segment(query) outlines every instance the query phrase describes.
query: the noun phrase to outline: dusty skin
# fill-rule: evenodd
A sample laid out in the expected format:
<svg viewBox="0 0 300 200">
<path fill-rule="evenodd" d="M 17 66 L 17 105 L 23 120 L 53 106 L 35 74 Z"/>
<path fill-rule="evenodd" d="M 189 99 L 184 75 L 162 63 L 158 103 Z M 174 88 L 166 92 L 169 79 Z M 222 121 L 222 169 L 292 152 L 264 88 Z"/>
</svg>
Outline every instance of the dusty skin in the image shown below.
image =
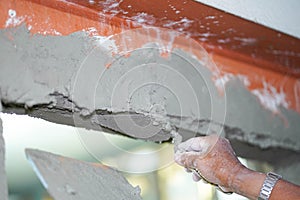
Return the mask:
<svg viewBox="0 0 300 200">
<path fill-rule="evenodd" d="M 265 174 L 251 170 L 242 165 L 237 158 L 228 140 L 217 135 L 209 135 L 211 136 L 199 137 L 190 139 L 178 145 L 175 154 L 175 161 L 180 165 L 184 167 L 190 171 L 194 169 L 198 171 L 205 180 L 220 187 L 223 191 L 236 193 L 251 199 L 257 199 L 266 176 Z M 279 180 L 274 187 L 269 200 L 291 200 L 300 199 L 300 187 L 284 180 Z M 193 178 L 196 182 L 200 180 L 199 176 L 197 177 L 194 173 Z"/>
</svg>

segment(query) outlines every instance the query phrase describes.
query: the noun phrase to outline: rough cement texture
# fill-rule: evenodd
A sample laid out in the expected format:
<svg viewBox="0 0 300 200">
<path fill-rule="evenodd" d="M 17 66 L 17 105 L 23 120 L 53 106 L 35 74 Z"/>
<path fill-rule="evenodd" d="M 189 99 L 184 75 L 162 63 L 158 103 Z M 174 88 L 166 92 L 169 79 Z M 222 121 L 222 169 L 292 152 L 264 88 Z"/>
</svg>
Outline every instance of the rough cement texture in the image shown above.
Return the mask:
<svg viewBox="0 0 300 200">
<path fill-rule="evenodd" d="M 8 191 L 6 175 L 5 168 L 5 145 L 3 135 L 3 130 L 2 121 L 0 117 L 0 199 L 3 200 L 7 200 L 8 198 Z M 1 111 L 1 101 L 0 103 L 0 113 Z M 0 92 L 0 96 L 1 98 L 1 94 Z"/>
<path fill-rule="evenodd" d="M 238 155 L 250 158 L 265 160 L 271 162 L 300 153 L 300 114 L 279 106 L 280 115 L 276 115 L 262 106 L 256 96 L 251 93 L 245 88 L 240 79 L 234 79 L 227 82 L 224 96 L 220 95 L 212 78 L 212 72 L 188 53 L 178 49 L 173 49 L 173 53 L 167 58 L 162 57 L 156 44 L 147 44 L 143 48 L 130 52 L 130 56 L 124 56 L 112 53 L 108 47 L 114 46 L 113 41 L 102 42 L 97 38 L 88 37 L 86 33 L 75 33 L 68 36 L 52 36 L 30 35 L 26 27 L 22 26 L 18 28 L 0 30 L 0 85 L 5 112 L 11 112 L 39 117 L 53 122 L 75 126 L 121 133 L 131 137 L 154 141 L 166 141 L 170 139 L 170 130 L 175 129 L 185 138 L 192 137 L 197 133 L 206 134 L 214 131 L 226 135 L 233 143 Z M 273 155 L 277 152 L 281 152 L 276 159 Z M 260 150 L 269 148 L 265 151 Z"/>
<path fill-rule="evenodd" d="M 26 154 L 28 160 L 32 166 L 35 172 L 44 186 L 53 198 L 59 200 L 84 200 L 82 199 L 91 200 L 98 199 L 113 200 L 117 199 L 128 200 L 141 200 L 139 187 L 133 188 L 120 173 L 113 169 L 98 163 L 88 163 L 73 159 L 60 156 L 46 152 L 37 150 L 27 149 Z"/>
</svg>

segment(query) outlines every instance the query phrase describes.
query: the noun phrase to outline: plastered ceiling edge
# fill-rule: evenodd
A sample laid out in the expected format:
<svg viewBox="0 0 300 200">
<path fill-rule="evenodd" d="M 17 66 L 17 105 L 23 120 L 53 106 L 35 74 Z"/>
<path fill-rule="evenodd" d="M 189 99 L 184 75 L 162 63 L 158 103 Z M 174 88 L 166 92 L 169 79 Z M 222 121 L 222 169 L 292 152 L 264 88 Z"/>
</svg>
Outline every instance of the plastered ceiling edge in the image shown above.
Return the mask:
<svg viewBox="0 0 300 200">
<path fill-rule="evenodd" d="M 213 7 L 227 12 L 240 17 L 268 27 L 282 32 L 300 39 L 300 27 L 299 25 L 300 13 L 297 8 L 300 8 L 300 1 L 296 0 L 280 1 L 282 0 L 268 0 L 264 1 L 254 0 L 237 0 L 233 1 L 229 0 L 194 0 L 200 2 Z"/>
</svg>

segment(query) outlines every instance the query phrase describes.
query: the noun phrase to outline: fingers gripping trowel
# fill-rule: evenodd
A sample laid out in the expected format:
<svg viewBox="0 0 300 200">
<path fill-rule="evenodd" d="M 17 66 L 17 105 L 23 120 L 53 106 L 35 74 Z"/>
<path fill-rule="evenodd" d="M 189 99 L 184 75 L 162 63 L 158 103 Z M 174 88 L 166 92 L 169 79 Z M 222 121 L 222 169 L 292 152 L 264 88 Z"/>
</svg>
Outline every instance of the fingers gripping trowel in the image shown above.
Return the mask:
<svg viewBox="0 0 300 200">
<path fill-rule="evenodd" d="M 189 171 L 195 174 L 206 183 L 216 186 L 218 190 L 219 190 L 224 193 L 228 194 L 232 194 L 232 192 L 228 192 L 223 189 L 219 186 L 213 183 L 209 182 L 206 178 L 201 175 L 200 171 L 196 168 L 190 168 L 186 170 Z M 182 141 L 183 143 L 183 138 L 178 132 L 172 131 L 171 130 L 171 134 L 173 138 L 174 148 L 174 150 L 175 154 L 178 151 L 182 151 L 179 147 L 179 145 Z M 185 152 L 180 152 L 183 153 Z"/>
<path fill-rule="evenodd" d="M 179 151 L 179 152 L 182 151 L 179 147 L 179 145 L 182 141 L 183 143 L 183 138 L 179 133 L 175 131 L 171 131 L 171 134 L 173 138 L 174 147 L 174 151 L 175 153 Z M 195 168 L 190 168 L 192 169 L 187 169 L 188 171 L 192 171 L 194 173 L 201 179 L 205 180 L 201 175 L 199 171 Z M 182 153 L 184 153 L 183 151 Z"/>
<path fill-rule="evenodd" d="M 60 156 L 46 152 L 37 150 L 27 149 L 26 154 L 28 160 L 42 183 L 52 197 L 57 200 L 84 200 L 107 199 L 139 200 L 141 200 L 140 191 L 139 187 L 133 188 L 120 173 L 113 169 L 98 163 L 89 163 L 73 159 Z"/>
</svg>

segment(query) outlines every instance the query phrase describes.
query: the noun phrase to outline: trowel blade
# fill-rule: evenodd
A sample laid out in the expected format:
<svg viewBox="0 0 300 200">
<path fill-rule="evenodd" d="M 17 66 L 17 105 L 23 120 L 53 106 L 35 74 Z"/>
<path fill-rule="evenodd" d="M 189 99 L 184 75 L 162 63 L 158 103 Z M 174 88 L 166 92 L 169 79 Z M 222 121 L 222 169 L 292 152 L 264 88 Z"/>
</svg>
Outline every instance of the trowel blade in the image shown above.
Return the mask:
<svg viewBox="0 0 300 200">
<path fill-rule="evenodd" d="M 133 113 L 115 113 L 117 114 L 103 115 L 98 115 L 94 120 L 100 125 L 114 131 L 119 132 L 132 137 L 146 140 L 151 141 L 159 142 L 160 141 L 166 141 L 170 139 L 170 136 L 167 130 L 166 132 L 160 123 L 156 124 L 152 122 L 156 121 L 151 117 L 143 114 Z"/>
<path fill-rule="evenodd" d="M 28 160 L 42 183 L 52 197 L 57 200 L 83 200 L 108 199 L 141 200 L 140 194 L 140 190 L 138 187 L 134 188 L 128 182 L 119 172 L 114 169 L 98 163 L 89 163 L 61 156 L 39 150 L 27 149 L 25 151 Z"/>
</svg>

